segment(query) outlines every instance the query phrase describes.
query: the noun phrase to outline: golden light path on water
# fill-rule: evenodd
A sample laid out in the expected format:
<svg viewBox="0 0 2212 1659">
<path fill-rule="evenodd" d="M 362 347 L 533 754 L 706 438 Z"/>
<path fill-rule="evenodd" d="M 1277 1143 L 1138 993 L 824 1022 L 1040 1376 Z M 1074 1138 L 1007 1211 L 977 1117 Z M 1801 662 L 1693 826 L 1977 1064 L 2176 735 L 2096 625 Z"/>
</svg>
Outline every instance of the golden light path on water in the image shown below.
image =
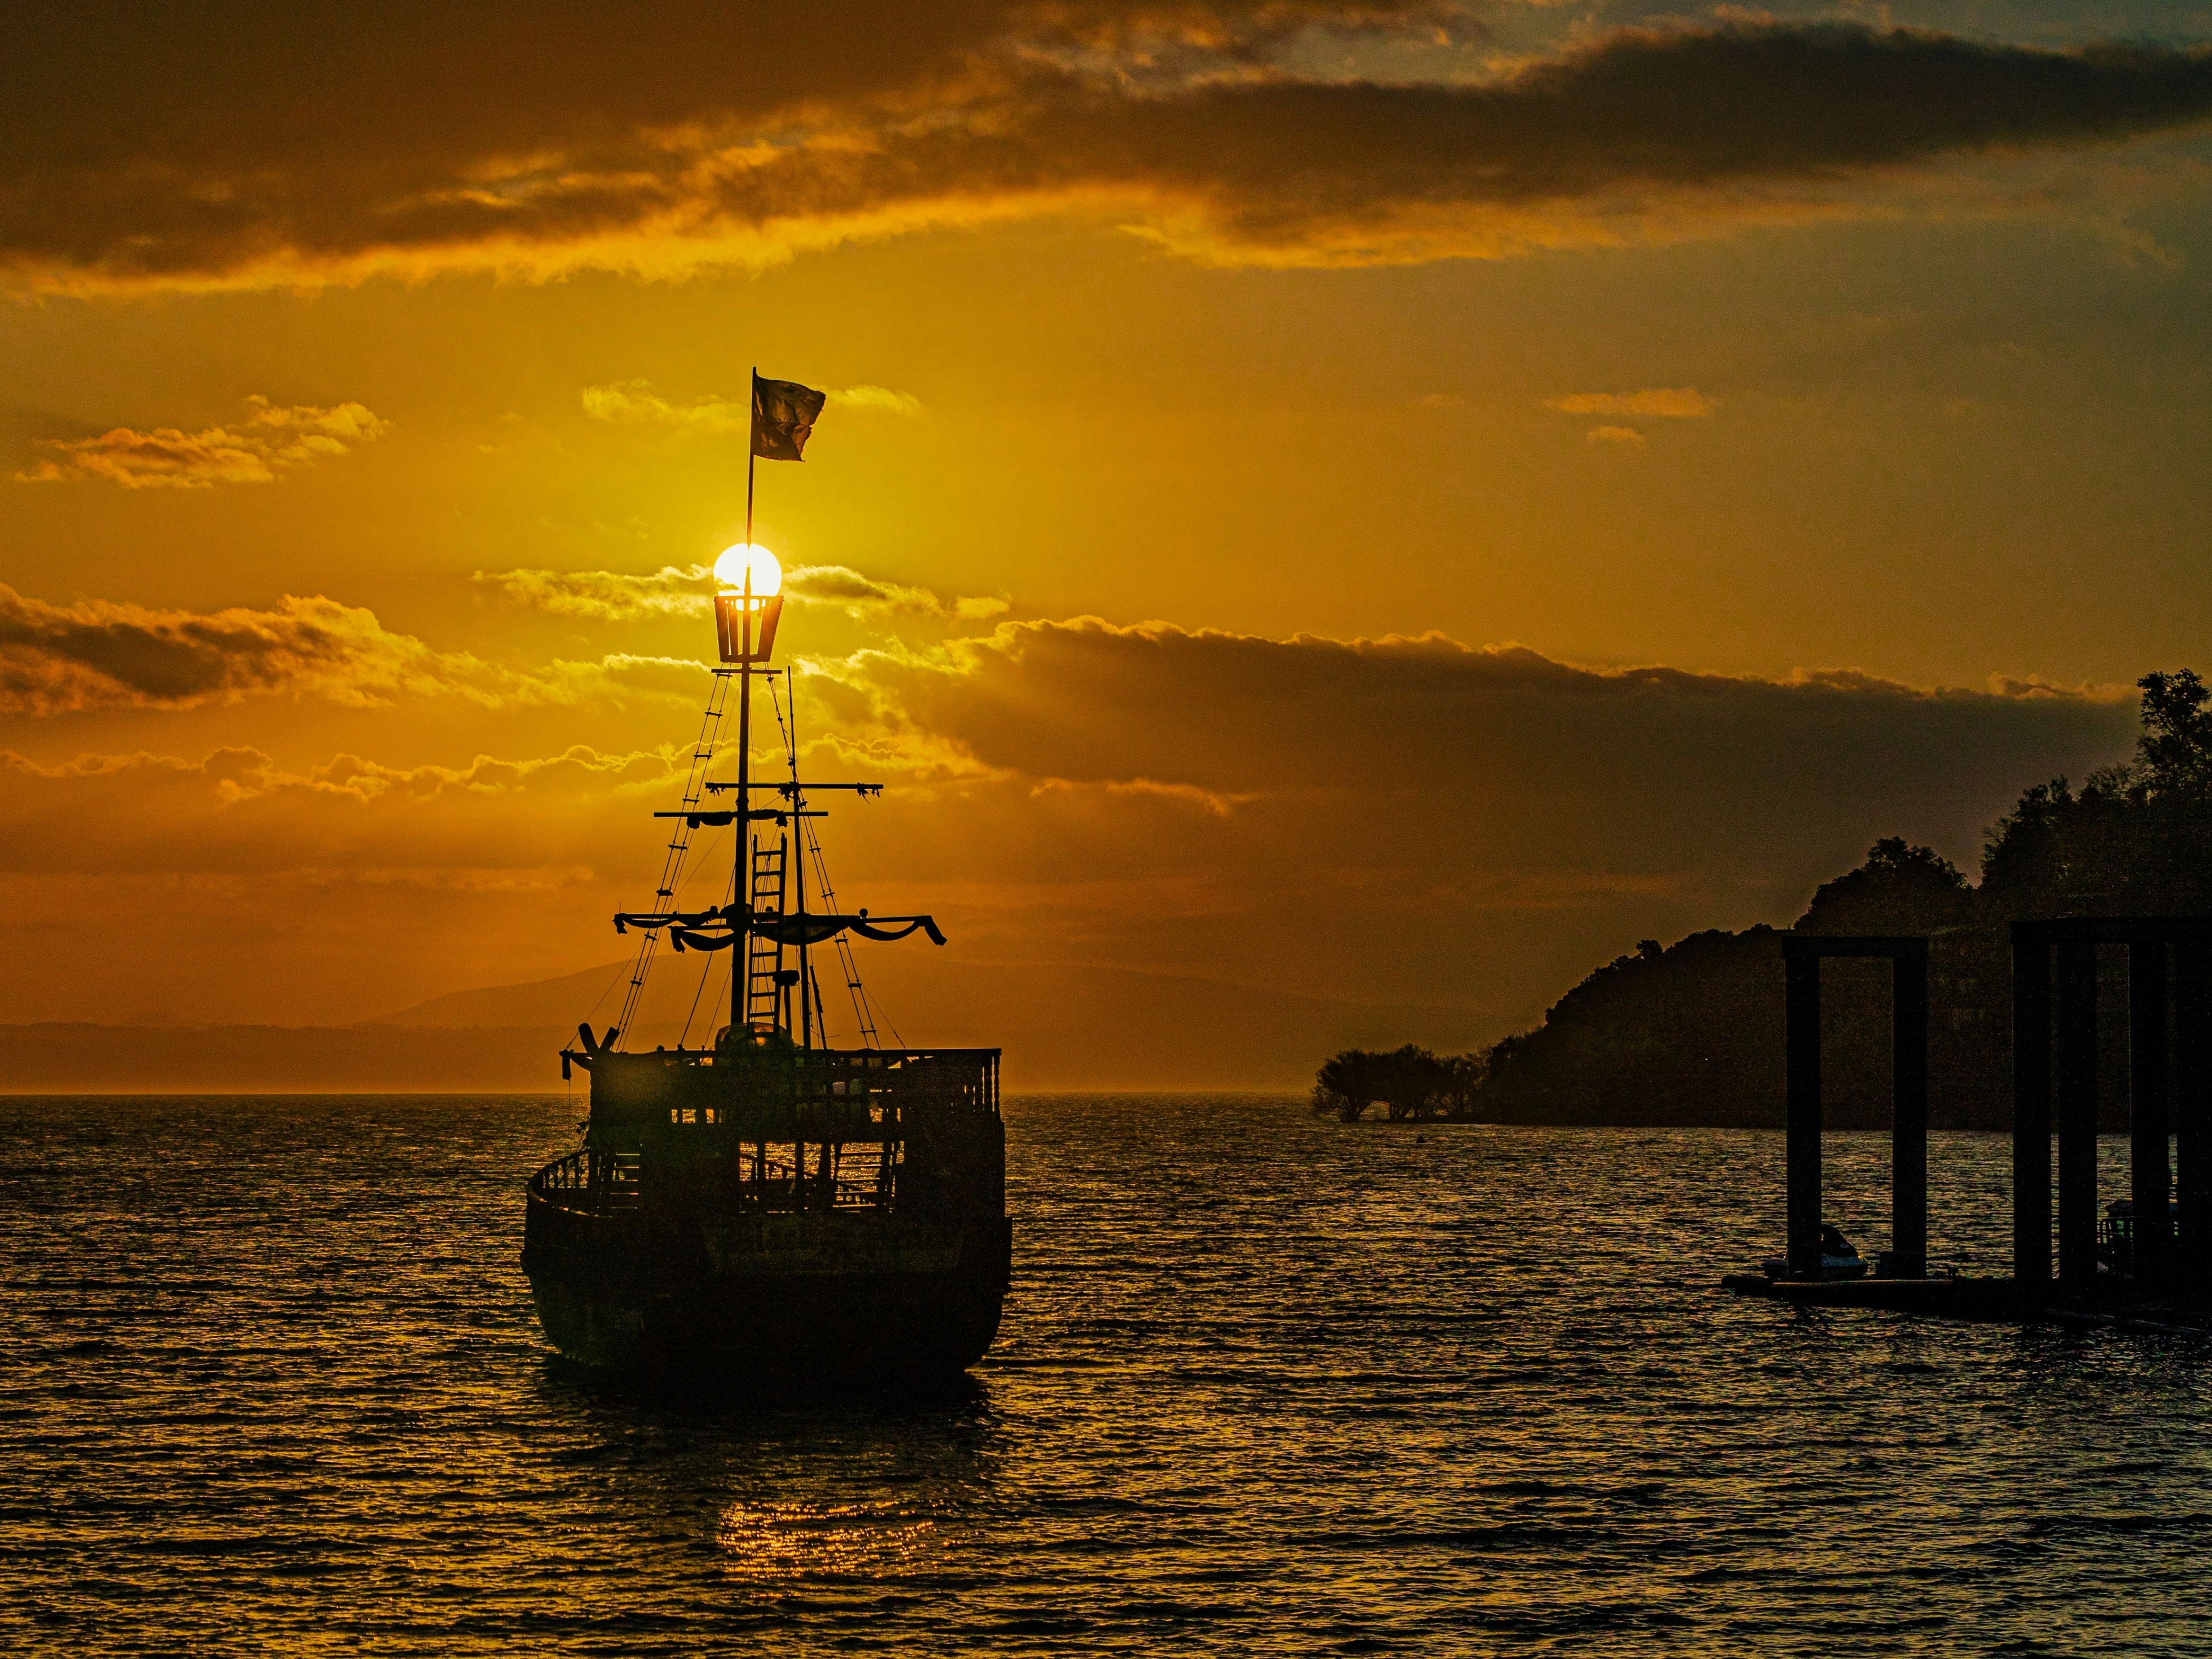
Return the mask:
<svg viewBox="0 0 2212 1659">
<path fill-rule="evenodd" d="M 726 1553 L 732 1572 L 741 1577 L 772 1581 L 817 1572 L 897 1574 L 932 1561 L 945 1539 L 935 1522 L 886 1514 L 861 1505 L 758 1504 L 740 1503 L 725 1511 L 716 1531 L 716 1543 Z"/>
<path fill-rule="evenodd" d="M 1920 1655 L 1937 1651 L 2183 1655 L 2212 1652 L 2200 1602 L 2212 1459 L 2212 1343 L 1790 1313 L 1717 1295 L 1714 1278 L 1771 1248 L 1781 1221 L 1778 1133 L 1338 1126 L 1285 1097 L 1057 1098 L 1008 1103 L 1017 1271 L 1000 1342 L 969 1382 L 929 1398 L 736 1406 L 614 1389 L 547 1355 L 518 1265 L 523 1174 L 574 1139 L 578 1108 L 562 1098 L 0 1100 L 0 1651 L 81 1655 L 346 1651 L 412 1656 L 966 1653 Z M 1938 1253 L 1987 1267 L 2007 1249 L 2005 1139 L 1935 1137 L 1932 1232 Z M 1868 1244 L 1881 1242 L 1887 1137 L 1832 1135 L 1830 1209 Z"/>
</svg>

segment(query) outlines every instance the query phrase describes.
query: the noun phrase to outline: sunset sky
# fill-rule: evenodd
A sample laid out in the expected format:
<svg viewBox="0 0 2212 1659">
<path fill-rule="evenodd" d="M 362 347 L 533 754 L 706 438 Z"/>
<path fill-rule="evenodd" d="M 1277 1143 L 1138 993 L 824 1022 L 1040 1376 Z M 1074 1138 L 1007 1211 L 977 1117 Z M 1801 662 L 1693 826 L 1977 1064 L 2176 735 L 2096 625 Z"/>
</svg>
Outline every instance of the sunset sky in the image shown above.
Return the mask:
<svg viewBox="0 0 2212 1659">
<path fill-rule="evenodd" d="M 762 464 L 757 536 L 794 572 L 784 634 L 815 772 L 890 784 L 829 830 L 842 898 L 940 918 L 949 963 L 1137 970 L 1353 1003 L 1434 1006 L 1504 1030 L 1640 938 L 1790 919 L 1879 834 L 1930 841 L 1964 864 L 2021 785 L 2125 754 L 2141 672 L 2212 663 L 2212 7 L 2141 3 L 1723 8 L 1178 0 L 1157 4 L 115 6 L 11 5 L 0 100 L 0 1022 L 353 1022 L 451 991 L 567 975 L 621 955 L 608 915 L 647 900 L 714 646 L 696 569 L 743 533 L 748 368 L 831 393 L 803 465 Z M 897 1012 L 911 1040 L 955 1018 L 917 988 Z"/>
</svg>

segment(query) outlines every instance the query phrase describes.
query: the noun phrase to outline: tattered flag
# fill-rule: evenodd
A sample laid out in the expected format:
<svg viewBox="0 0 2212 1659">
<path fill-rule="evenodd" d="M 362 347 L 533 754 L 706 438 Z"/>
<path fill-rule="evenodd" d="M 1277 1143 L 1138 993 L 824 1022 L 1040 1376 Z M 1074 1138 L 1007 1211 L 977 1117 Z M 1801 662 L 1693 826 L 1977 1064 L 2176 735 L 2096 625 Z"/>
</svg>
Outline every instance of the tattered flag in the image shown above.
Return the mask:
<svg viewBox="0 0 2212 1659">
<path fill-rule="evenodd" d="M 751 452 L 757 458 L 798 462 L 803 459 L 803 448 L 826 401 L 826 394 L 796 383 L 763 378 L 754 375 L 751 424 Z"/>
</svg>

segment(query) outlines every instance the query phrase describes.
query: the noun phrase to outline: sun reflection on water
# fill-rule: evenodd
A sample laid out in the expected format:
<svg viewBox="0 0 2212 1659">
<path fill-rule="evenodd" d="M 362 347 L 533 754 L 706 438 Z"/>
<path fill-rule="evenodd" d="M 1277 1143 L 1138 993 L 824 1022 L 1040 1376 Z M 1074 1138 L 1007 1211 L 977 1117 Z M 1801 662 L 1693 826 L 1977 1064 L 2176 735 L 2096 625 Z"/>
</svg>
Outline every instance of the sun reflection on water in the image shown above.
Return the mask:
<svg viewBox="0 0 2212 1659">
<path fill-rule="evenodd" d="M 714 1536 L 727 1571 L 740 1577 L 765 1580 L 855 1575 L 879 1576 L 913 1569 L 941 1555 L 948 1541 L 943 1528 L 928 1517 L 863 1506 L 738 1502 L 722 1512 Z"/>
</svg>

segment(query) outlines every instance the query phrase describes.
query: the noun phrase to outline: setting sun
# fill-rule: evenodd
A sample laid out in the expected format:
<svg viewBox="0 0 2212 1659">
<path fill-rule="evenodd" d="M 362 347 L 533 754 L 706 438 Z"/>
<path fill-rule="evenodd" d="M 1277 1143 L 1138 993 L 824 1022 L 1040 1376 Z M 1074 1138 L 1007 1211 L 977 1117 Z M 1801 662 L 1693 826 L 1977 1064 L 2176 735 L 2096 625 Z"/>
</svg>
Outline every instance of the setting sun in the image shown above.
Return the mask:
<svg viewBox="0 0 2212 1659">
<path fill-rule="evenodd" d="M 751 594 L 757 598 L 775 597 L 781 590 L 782 573 L 780 562 L 771 550 L 757 544 L 737 543 L 724 550 L 715 561 L 713 572 L 720 587 L 732 592 L 745 590 L 749 580 Z"/>
</svg>

